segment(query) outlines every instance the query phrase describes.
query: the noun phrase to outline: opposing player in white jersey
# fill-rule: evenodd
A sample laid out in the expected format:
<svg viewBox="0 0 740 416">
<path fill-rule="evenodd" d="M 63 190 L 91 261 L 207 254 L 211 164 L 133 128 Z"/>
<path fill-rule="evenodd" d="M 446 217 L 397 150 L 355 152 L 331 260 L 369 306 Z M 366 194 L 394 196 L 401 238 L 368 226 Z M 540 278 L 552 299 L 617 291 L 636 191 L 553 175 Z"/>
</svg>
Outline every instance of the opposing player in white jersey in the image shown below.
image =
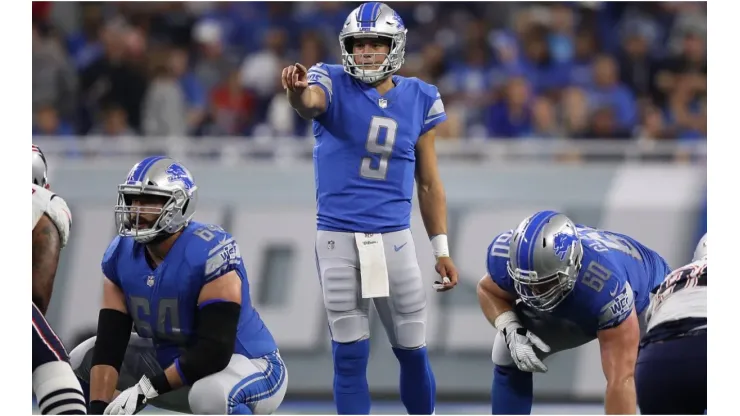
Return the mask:
<svg viewBox="0 0 740 416">
<path fill-rule="evenodd" d="M 68 362 L 69 358 L 62 344 L 44 317 L 50 301 L 61 249 L 67 244 L 71 219 L 68 207 L 62 198 L 48 190 L 46 159 L 40 149 L 32 144 L 32 378 L 33 390 L 42 414 L 86 414 L 86 406 L 81 387 Z"/>
<path fill-rule="evenodd" d="M 647 312 L 648 332 L 642 339 L 636 367 L 636 384 L 638 403 L 642 414 L 704 414 L 707 407 L 707 235 L 705 234 L 696 248 L 692 262 L 671 272 L 658 289 Z"/>
<path fill-rule="evenodd" d="M 300 63 L 283 69 L 282 80 L 291 106 L 305 119 L 312 119 L 315 139 L 314 158 L 317 204 L 316 256 L 332 340 L 334 365 L 334 397 L 338 414 L 369 414 L 371 405 L 366 375 L 369 353 L 369 302 L 373 301 L 400 365 L 400 395 L 408 414 L 429 414 L 434 411 L 435 383 L 426 351 L 426 297 L 413 239 L 409 229 L 415 180 L 421 213 L 437 259 L 436 270 L 442 276 L 436 286 L 441 291 L 452 289 L 457 281 L 457 272 L 449 254 L 446 237 L 446 204 L 443 186 L 438 174 L 435 147 L 436 126 L 447 118 L 437 88 L 418 79 L 394 75 L 403 65 L 407 30 L 400 16 L 384 3 L 370 2 L 361 5 L 349 14 L 339 35 L 342 65 L 315 64 L 308 71 Z"/>
</svg>

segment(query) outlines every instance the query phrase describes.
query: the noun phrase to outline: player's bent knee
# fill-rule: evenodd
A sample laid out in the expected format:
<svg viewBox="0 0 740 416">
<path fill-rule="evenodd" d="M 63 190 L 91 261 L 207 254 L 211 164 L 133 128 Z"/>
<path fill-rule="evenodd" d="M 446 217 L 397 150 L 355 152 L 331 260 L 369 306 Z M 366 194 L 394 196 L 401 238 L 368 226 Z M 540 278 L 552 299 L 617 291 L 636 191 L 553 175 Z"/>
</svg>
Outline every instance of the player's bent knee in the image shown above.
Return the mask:
<svg viewBox="0 0 740 416">
<path fill-rule="evenodd" d="M 188 400 L 192 414 L 228 414 L 228 392 L 226 389 L 216 377 L 206 377 L 193 384 L 188 395 Z"/>
<path fill-rule="evenodd" d="M 38 367 L 32 374 L 33 391 L 36 396 L 42 414 L 85 414 L 86 410 L 86 404 L 82 389 L 78 380 L 68 363 L 63 361 L 56 361 L 44 364 Z"/>
<path fill-rule="evenodd" d="M 255 415 L 270 415 L 276 412 L 284 399 L 287 389 L 287 385 L 288 379 L 287 370 L 284 370 L 284 381 L 277 387 L 272 395 L 253 404 L 252 410 Z"/>
<path fill-rule="evenodd" d="M 71 368 L 77 372 L 85 363 L 89 364 L 90 360 L 85 360 L 85 358 L 89 353 L 91 354 L 95 346 L 96 336 L 93 336 L 80 344 L 71 351 L 69 355 L 70 359 L 70 364 Z"/>
<path fill-rule="evenodd" d="M 358 341 L 369 337 L 369 323 L 367 317 L 362 315 L 340 315 L 335 312 L 328 311 L 331 334 L 333 340 L 339 343 L 349 343 Z"/>
<path fill-rule="evenodd" d="M 396 343 L 399 345 L 394 345 L 394 347 L 409 350 L 421 348 L 425 345 L 425 321 L 407 321 L 399 323 L 396 327 L 397 331 L 396 338 Z"/>
</svg>

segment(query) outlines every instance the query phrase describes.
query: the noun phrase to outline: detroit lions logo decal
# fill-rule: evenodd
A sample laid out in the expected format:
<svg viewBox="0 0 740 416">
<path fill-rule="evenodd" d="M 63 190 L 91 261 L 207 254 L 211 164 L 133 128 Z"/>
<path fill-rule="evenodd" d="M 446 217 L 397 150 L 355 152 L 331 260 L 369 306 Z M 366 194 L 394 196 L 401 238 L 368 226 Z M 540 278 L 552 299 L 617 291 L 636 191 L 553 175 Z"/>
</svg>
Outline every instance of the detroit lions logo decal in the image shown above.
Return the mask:
<svg viewBox="0 0 740 416">
<path fill-rule="evenodd" d="M 572 245 L 576 237 L 570 234 L 559 232 L 554 235 L 553 248 L 556 256 L 562 261 L 564 261 L 568 250 Z"/>
<path fill-rule="evenodd" d="M 136 182 L 135 176 L 136 172 L 139 167 L 140 163 L 137 163 L 130 171 L 128 175 L 126 180 L 126 184 L 130 185 L 134 185 L 137 181 Z"/>
<path fill-rule="evenodd" d="M 193 182 L 189 175 L 181 165 L 177 163 L 173 163 L 167 168 L 165 172 L 168 176 L 169 181 L 181 181 L 187 190 L 191 190 L 194 186 Z"/>
</svg>

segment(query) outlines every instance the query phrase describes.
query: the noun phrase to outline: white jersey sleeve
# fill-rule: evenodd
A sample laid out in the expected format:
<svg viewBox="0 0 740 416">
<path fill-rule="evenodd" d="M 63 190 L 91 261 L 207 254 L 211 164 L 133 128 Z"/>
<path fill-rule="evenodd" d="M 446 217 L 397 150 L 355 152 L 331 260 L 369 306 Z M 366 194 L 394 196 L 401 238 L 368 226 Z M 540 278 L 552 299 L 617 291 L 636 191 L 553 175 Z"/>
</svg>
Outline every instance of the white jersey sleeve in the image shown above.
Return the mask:
<svg viewBox="0 0 740 416">
<path fill-rule="evenodd" d="M 48 190 L 38 185 L 32 184 L 32 231 L 36 225 L 44 214 L 48 215 L 58 229 L 61 241 L 62 247 L 66 246 L 69 236 L 71 221 L 71 213 L 66 203 L 62 198 Z"/>
<path fill-rule="evenodd" d="M 704 257 L 671 272 L 657 290 L 655 296 L 651 299 L 651 303 L 647 313 L 648 325 L 648 331 L 662 323 L 687 318 L 707 318 L 707 258 Z"/>
</svg>

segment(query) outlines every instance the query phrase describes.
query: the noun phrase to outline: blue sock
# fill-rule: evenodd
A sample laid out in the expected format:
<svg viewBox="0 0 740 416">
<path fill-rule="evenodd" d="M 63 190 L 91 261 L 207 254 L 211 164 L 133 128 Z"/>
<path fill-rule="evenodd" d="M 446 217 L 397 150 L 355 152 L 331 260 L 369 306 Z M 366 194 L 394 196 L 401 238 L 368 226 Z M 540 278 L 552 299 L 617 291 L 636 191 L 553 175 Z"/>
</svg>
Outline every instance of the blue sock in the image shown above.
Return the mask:
<svg viewBox="0 0 740 416">
<path fill-rule="evenodd" d="M 426 347 L 410 350 L 395 348 L 392 349 L 400 364 L 400 391 L 401 399 L 409 415 L 420 414 L 429 415 L 435 410 L 435 404 L 436 384 L 433 373 L 430 366 Z"/>
<path fill-rule="evenodd" d="M 524 372 L 514 367 L 504 367 L 496 365 L 494 369 L 491 397 L 492 403 L 492 415 L 500 414 L 517 415 L 531 414 L 533 399 L 533 374 L 528 372 Z"/>
<path fill-rule="evenodd" d="M 249 407 L 245 404 L 242 403 L 235 406 L 231 409 L 230 408 L 229 414 L 232 415 L 253 415 L 253 413 Z"/>
<path fill-rule="evenodd" d="M 332 348 L 334 363 L 334 398 L 338 414 L 355 414 L 366 415 L 370 414 L 371 400 L 366 376 L 366 372 L 369 356 L 369 339 L 349 343 L 338 343 L 332 340 Z"/>
</svg>

